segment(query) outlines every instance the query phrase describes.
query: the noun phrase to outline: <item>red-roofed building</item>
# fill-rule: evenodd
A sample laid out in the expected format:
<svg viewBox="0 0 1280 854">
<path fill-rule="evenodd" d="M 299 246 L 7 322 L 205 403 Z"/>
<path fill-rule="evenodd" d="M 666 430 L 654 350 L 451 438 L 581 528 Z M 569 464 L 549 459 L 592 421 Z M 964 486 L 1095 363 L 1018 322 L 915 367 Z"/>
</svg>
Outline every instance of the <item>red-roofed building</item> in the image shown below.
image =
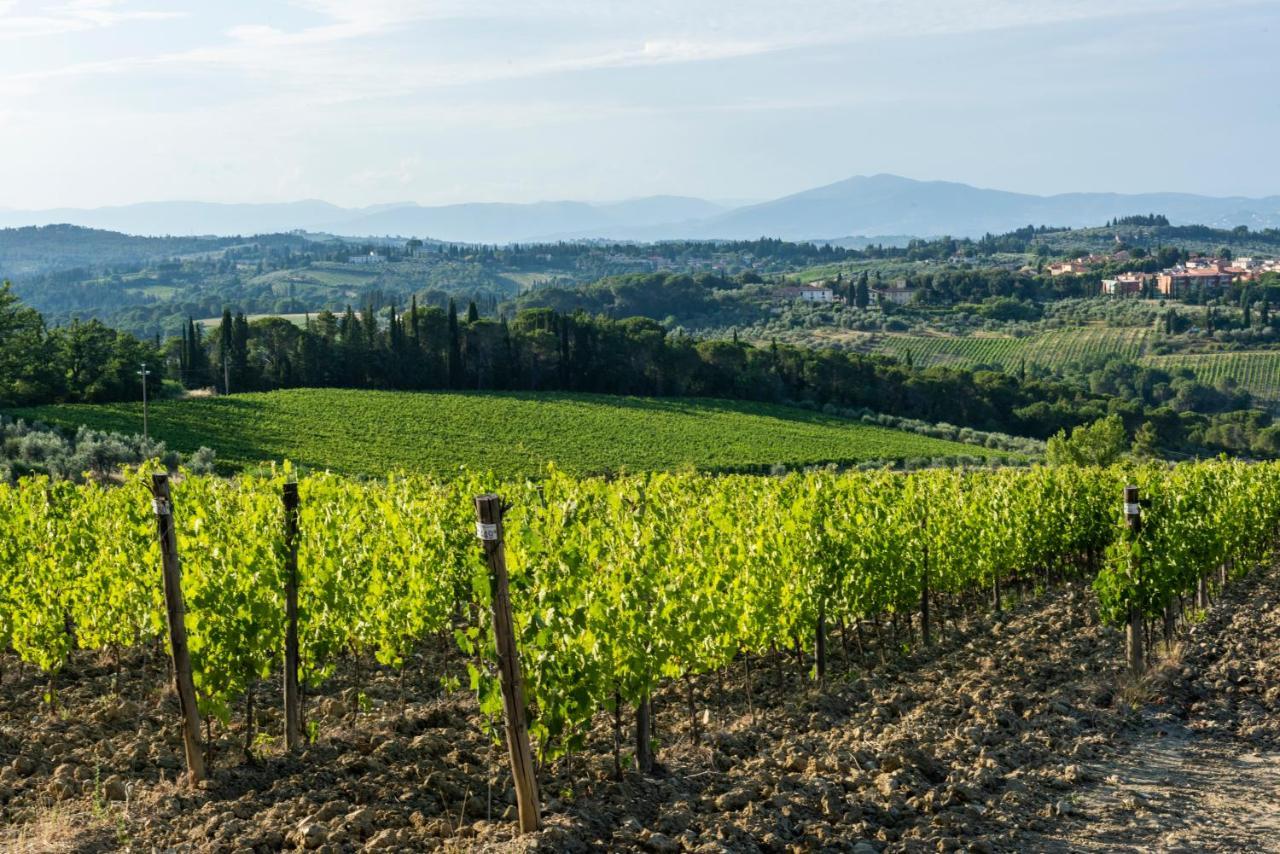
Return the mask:
<svg viewBox="0 0 1280 854">
<path fill-rule="evenodd" d="M 1165 297 L 1179 298 L 1196 293 L 1202 287 L 1207 291 L 1213 291 L 1229 287 L 1233 278 L 1230 273 L 1219 271 L 1216 267 L 1206 268 L 1162 271 L 1156 278 L 1156 291 Z"/>
</svg>

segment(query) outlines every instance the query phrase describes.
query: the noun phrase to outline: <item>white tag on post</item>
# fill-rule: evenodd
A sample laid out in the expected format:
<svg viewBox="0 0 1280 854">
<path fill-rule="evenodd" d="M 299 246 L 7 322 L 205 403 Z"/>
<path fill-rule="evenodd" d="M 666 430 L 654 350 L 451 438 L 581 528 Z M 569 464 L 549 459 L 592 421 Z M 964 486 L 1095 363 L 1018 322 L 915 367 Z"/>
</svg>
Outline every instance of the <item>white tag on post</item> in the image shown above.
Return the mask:
<svg viewBox="0 0 1280 854">
<path fill-rule="evenodd" d="M 1124 513 L 1128 516 L 1135 516 L 1140 515 L 1140 505 L 1137 503 L 1132 503 L 1126 502 L 1124 505 Z"/>
<path fill-rule="evenodd" d="M 476 534 L 479 539 L 483 541 L 496 541 L 498 537 L 497 523 L 476 522 Z"/>
<path fill-rule="evenodd" d="M 153 510 L 156 516 L 166 516 L 170 515 L 170 511 L 168 503 L 164 498 L 153 498 Z"/>
</svg>

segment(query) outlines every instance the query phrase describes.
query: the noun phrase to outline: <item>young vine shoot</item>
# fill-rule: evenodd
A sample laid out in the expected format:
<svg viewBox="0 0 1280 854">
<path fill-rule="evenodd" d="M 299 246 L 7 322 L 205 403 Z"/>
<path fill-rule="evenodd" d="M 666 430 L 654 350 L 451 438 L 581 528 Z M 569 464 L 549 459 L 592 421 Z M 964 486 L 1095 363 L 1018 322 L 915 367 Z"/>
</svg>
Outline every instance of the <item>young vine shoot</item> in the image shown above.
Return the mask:
<svg viewBox="0 0 1280 854">
<path fill-rule="evenodd" d="M 536 752 L 546 760 L 579 748 L 597 713 L 645 704 L 660 684 L 779 649 L 812 651 L 827 630 L 920 615 L 931 601 L 945 613 L 999 607 L 999 593 L 1066 581 L 1093 584 L 1104 618 L 1115 623 L 1162 618 L 1170 602 L 1224 582 L 1266 557 L 1280 522 L 1280 465 L 1220 461 L 1178 465 L 956 471 L 809 473 L 770 477 L 662 473 L 610 479 L 577 478 L 552 470 L 539 481 L 512 481 L 497 487 L 508 505 L 503 526 L 515 628 Z M 473 474 L 450 480 L 407 475 L 366 482 L 321 473 L 301 478 L 298 553 L 299 650 L 303 685 L 321 684 L 344 655 L 369 654 L 394 667 L 424 638 L 451 635 L 470 661 L 471 683 L 485 712 L 501 712 L 489 615 L 490 579 L 477 542 L 472 498 L 494 484 Z M 48 674 L 53 703 L 58 673 L 75 647 L 117 652 L 166 638 L 160 555 L 146 476 L 135 470 L 119 485 L 75 484 L 32 478 L 0 487 L 0 643 Z M 192 669 L 201 713 L 223 719 L 253 683 L 280 671 L 284 644 L 284 484 L 291 474 L 286 466 L 270 476 L 176 478 L 172 490 Z M 1125 484 L 1137 484 L 1143 500 L 1141 530 L 1127 528 L 1121 498 Z"/>
</svg>

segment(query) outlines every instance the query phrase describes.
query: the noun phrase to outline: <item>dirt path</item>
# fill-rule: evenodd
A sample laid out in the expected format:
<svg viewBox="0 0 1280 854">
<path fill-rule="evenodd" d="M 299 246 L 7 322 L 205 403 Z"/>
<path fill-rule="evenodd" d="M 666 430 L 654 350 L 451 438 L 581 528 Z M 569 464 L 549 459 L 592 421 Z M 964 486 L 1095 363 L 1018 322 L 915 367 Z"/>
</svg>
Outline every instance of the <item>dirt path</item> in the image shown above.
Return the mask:
<svg viewBox="0 0 1280 854">
<path fill-rule="evenodd" d="M 1148 736 L 1135 743 L 1126 762 L 1099 768 L 1104 783 L 1083 793 L 1073 806 L 1084 823 L 1070 822 L 1069 848 L 1082 851 L 1251 851 L 1280 851 L 1280 752 L 1256 752 L 1239 744 L 1178 730 L 1164 737 Z"/>
<path fill-rule="evenodd" d="M 1122 753 L 1109 761 L 1089 765 L 1089 777 L 1099 782 L 1077 793 L 1070 815 L 1038 840 L 1038 847 L 1085 851 L 1280 851 L 1280 659 L 1280 584 L 1274 569 L 1234 593 L 1191 632 L 1180 660 L 1168 665 L 1153 687 L 1164 704 L 1143 710 L 1131 730 L 1121 735 Z"/>
</svg>

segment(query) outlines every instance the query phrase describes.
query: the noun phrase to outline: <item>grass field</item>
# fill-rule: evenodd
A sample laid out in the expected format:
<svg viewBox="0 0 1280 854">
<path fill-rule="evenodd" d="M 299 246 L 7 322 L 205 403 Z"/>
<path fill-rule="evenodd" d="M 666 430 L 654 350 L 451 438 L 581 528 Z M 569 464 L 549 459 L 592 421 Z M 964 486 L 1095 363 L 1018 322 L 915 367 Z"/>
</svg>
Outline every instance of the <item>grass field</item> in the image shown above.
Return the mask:
<svg viewBox="0 0 1280 854">
<path fill-rule="evenodd" d="M 278 318 L 286 320 L 298 327 L 303 327 L 308 316 L 308 313 L 287 313 L 285 314 L 255 314 L 249 315 L 245 318 L 251 322 L 255 320 L 267 318 Z M 208 329 L 217 328 L 221 322 L 221 317 L 213 317 L 211 318 L 203 318 L 195 321 Z"/>
<path fill-rule="evenodd" d="M 716 400 L 627 398 L 590 395 L 503 393 L 408 393 L 318 389 L 156 402 L 150 412 L 151 433 L 176 450 L 190 452 L 204 445 L 214 448 L 222 462 L 241 468 L 284 458 L 308 468 L 326 468 L 345 474 L 376 476 L 397 469 L 445 474 L 465 467 L 508 475 L 537 475 L 550 462 L 574 473 L 680 468 L 729 469 L 781 463 L 789 466 L 835 462 L 992 454 L 986 449 L 863 424 L 790 407 Z M 141 404 L 51 406 L 17 411 L 12 415 L 64 425 L 85 425 L 135 434 L 141 427 Z"/>
</svg>

